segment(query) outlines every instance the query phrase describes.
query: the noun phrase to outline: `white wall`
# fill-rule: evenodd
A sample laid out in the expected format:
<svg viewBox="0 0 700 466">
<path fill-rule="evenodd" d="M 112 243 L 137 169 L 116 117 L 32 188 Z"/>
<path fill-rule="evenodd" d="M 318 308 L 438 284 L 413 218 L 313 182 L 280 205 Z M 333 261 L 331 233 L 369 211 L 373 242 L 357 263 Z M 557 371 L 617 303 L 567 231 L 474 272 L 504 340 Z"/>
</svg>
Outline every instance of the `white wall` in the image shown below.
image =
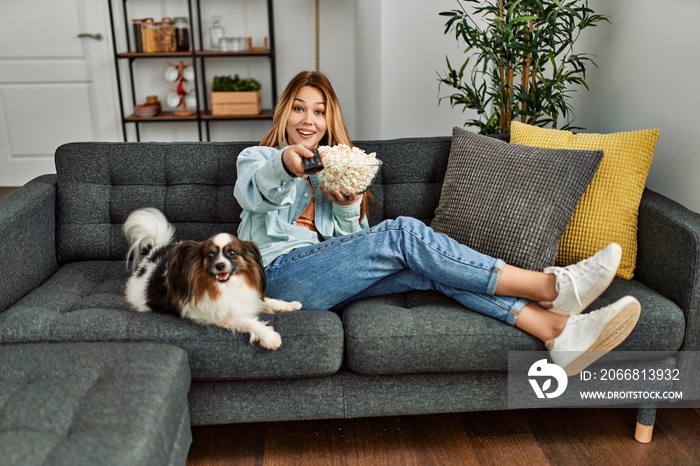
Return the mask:
<svg viewBox="0 0 700 466">
<path fill-rule="evenodd" d="M 700 104 L 700 93 L 694 79 L 700 74 L 700 30 L 694 22 L 700 15 L 700 3 L 695 0 L 589 0 L 594 11 L 612 16 L 613 25 L 603 24 L 581 37 L 581 50 L 595 54 L 599 68 L 590 68 L 588 78 L 592 92 L 583 91 L 574 101 L 577 123 L 590 131 L 609 132 L 656 127 L 661 128 L 661 135 L 648 182 L 648 186 L 700 213 L 700 132 L 695 129 L 696 114 Z M 453 126 L 462 126 L 474 113 L 450 108 L 447 100 L 438 105 L 437 72 L 444 71 L 446 53 L 455 65 L 463 61 L 463 53 L 453 37 L 444 35 L 444 20 L 438 12 L 458 8 L 457 0 L 321 0 L 321 69 L 329 75 L 341 101 L 349 130 L 354 140 L 419 136 L 449 135 Z M 315 68 L 314 25 L 314 0 L 275 0 L 278 78 L 278 93 L 282 90 L 289 79 L 300 70 Z M 228 32 L 239 31 L 260 41 L 265 22 L 263 0 L 203 0 L 205 23 L 212 14 L 221 13 Z M 257 122 L 223 122 L 213 124 L 212 140 L 257 140 L 269 129 L 269 121 Z M 142 140 L 192 140 L 198 138 L 192 124 L 143 124 Z M 248 73 L 263 76 L 263 102 L 271 103 L 270 86 L 265 82 L 266 68 L 263 59 L 236 61 L 222 59 L 213 66 L 223 73 Z M 128 2 L 134 17 L 184 14 L 181 1 L 149 0 L 141 2 Z M 142 59 L 137 65 L 138 72 L 146 75 L 139 85 L 164 97 L 167 85 L 162 78 L 163 63 Z M 442 95 L 447 95 L 450 90 L 443 88 Z M 154 75 L 149 67 L 159 68 Z"/>
<path fill-rule="evenodd" d="M 592 69 L 588 80 L 593 92 L 583 94 L 576 105 L 578 123 L 590 131 L 608 132 L 660 127 L 661 132 L 647 186 L 679 202 L 694 211 L 700 212 L 700 132 L 697 128 L 697 117 L 700 106 L 700 91 L 695 80 L 700 73 L 700 30 L 697 26 L 697 20 L 700 16 L 700 2 L 693 0 L 667 0 L 660 2 L 649 0 L 591 0 L 590 5 L 595 11 L 611 16 L 612 25 L 602 25 L 593 37 L 587 37 L 586 48 L 597 56 L 598 69 Z"/>
<path fill-rule="evenodd" d="M 350 134 L 355 139 L 380 139 L 382 132 L 382 122 L 384 113 L 382 85 L 383 81 L 382 55 L 383 45 L 381 41 L 382 19 L 382 3 L 375 0 L 357 0 L 355 33 L 356 59 L 357 66 L 354 72 L 356 80 L 356 92 L 354 97 L 357 111 L 361 113 L 362 118 L 356 118 L 355 131 Z M 346 113 L 346 118 L 350 115 Z"/>
<path fill-rule="evenodd" d="M 418 136 L 450 135 L 453 126 L 462 126 L 466 120 L 473 117 L 472 112 L 462 113 L 461 109 L 451 109 L 448 100 L 438 105 L 438 72 L 442 73 L 445 69 L 445 55 L 449 55 L 453 64 L 463 59 L 463 53 L 454 37 L 443 35 L 444 19 L 438 13 L 456 8 L 458 4 L 453 0 L 412 1 L 410 6 L 403 0 L 357 0 L 358 16 L 356 43 L 358 47 L 357 88 L 356 98 L 359 123 L 355 139 L 396 138 Z M 447 90 L 443 88 L 442 95 L 447 95 Z"/>
</svg>

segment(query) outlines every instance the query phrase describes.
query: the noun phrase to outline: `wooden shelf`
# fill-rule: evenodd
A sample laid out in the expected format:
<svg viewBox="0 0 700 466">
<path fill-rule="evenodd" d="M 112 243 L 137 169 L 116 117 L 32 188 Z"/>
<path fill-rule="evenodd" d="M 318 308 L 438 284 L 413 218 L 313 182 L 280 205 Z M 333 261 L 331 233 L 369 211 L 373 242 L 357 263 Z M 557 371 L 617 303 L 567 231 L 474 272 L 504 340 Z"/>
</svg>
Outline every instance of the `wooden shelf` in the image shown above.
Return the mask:
<svg viewBox="0 0 700 466">
<path fill-rule="evenodd" d="M 178 116 L 173 114 L 173 112 L 161 112 L 159 115 L 144 117 L 133 115 L 134 114 L 125 117 L 125 121 L 134 123 L 143 122 L 165 122 L 188 121 L 196 121 L 198 117 L 195 111 L 191 116 Z M 209 112 L 201 112 L 199 116 L 200 120 L 207 120 L 211 121 L 220 120 L 259 120 L 272 119 L 273 115 L 273 111 L 269 109 L 264 109 L 260 114 L 248 115 L 213 115 Z"/>
<path fill-rule="evenodd" d="M 261 56 L 268 57 L 272 55 L 270 49 L 264 48 L 254 48 L 248 50 L 235 52 L 231 51 L 215 51 L 211 50 L 197 51 L 193 52 L 195 57 L 237 57 Z M 149 53 L 137 52 L 125 52 L 116 54 L 117 58 L 124 59 L 140 59 L 177 58 L 190 58 L 193 56 L 192 52 L 186 52 Z"/>
<path fill-rule="evenodd" d="M 248 115 L 213 115 L 209 112 L 202 112 L 201 118 L 204 120 L 251 120 L 272 119 L 273 115 L 273 111 L 269 109 L 263 109 L 260 114 Z"/>
<path fill-rule="evenodd" d="M 160 114 L 153 116 L 147 117 L 132 115 L 125 117 L 125 121 L 130 122 L 160 122 L 187 121 L 197 121 L 197 115 L 195 111 L 191 116 L 177 116 L 172 113 L 174 112 L 161 112 Z"/>
<path fill-rule="evenodd" d="M 192 52 L 172 52 L 154 53 L 132 52 L 125 52 L 123 53 L 117 53 L 116 56 L 118 58 L 129 58 L 133 59 L 154 58 L 192 58 Z"/>
<path fill-rule="evenodd" d="M 248 50 L 233 52 L 235 51 L 217 51 L 211 50 L 199 51 L 195 52 L 195 56 L 206 57 L 232 57 L 239 56 L 243 57 L 248 56 L 271 56 L 271 50 L 267 48 L 253 48 Z"/>
<path fill-rule="evenodd" d="M 267 33 L 260 47 L 253 47 L 252 37 L 247 38 L 248 49 L 239 51 L 197 50 L 205 45 L 204 35 L 208 29 L 202 22 L 202 0 L 176 0 L 188 9 L 191 50 L 183 52 L 170 52 L 148 53 L 131 51 L 136 49 L 130 39 L 133 35 L 127 6 L 128 0 L 108 0 L 112 38 L 112 45 L 120 106 L 123 140 L 128 140 L 127 124 L 132 125 L 137 142 L 141 137 L 141 127 L 151 123 L 188 122 L 196 126 L 200 141 L 210 141 L 210 124 L 214 121 L 240 121 L 273 120 L 273 110 L 267 109 L 256 115 L 212 115 L 208 92 L 207 63 L 229 59 L 252 57 L 265 57 L 269 63 L 271 103 L 273 109 L 277 103 L 277 81 L 273 0 L 258 0 L 266 2 L 267 20 Z M 172 61 L 190 61 L 195 76 L 194 89 L 199 107 L 191 108 L 192 115 L 180 116 L 174 114 L 175 109 L 148 117 L 133 115 L 133 104 L 143 101 L 144 96 L 136 82 L 134 70 L 136 62 L 143 60 L 168 59 Z M 150 0 L 151 6 L 158 6 L 156 0 Z M 126 39 L 126 45 L 120 45 L 120 39 Z"/>
</svg>

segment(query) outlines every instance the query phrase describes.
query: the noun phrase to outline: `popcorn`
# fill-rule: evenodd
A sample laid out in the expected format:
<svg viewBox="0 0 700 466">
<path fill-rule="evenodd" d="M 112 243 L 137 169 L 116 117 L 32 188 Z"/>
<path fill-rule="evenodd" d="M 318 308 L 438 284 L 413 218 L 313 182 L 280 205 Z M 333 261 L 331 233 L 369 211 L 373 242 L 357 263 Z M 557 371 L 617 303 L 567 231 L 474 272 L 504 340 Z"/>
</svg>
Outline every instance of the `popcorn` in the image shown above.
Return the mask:
<svg viewBox="0 0 700 466">
<path fill-rule="evenodd" d="M 321 154 L 325 153 L 325 168 L 318 174 L 321 184 L 331 191 L 337 190 L 344 194 L 355 192 L 359 194 L 365 191 L 373 181 L 381 165 L 381 160 L 376 158 L 376 153 L 367 154 L 362 149 L 342 144 L 334 146 L 320 146 L 318 149 Z"/>
</svg>

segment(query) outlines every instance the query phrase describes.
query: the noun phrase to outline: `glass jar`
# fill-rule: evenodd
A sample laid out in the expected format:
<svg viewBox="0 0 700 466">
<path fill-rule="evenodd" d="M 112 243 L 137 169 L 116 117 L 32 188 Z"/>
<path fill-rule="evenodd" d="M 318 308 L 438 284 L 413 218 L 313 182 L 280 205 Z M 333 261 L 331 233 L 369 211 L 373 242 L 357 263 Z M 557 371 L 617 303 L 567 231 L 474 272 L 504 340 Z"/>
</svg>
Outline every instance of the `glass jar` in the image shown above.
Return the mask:
<svg viewBox="0 0 700 466">
<path fill-rule="evenodd" d="M 160 24 L 160 28 L 158 34 L 159 51 L 168 53 L 169 52 L 175 52 L 176 50 L 175 31 L 173 19 L 168 17 L 163 17 Z"/>
<path fill-rule="evenodd" d="M 156 53 L 159 51 L 158 38 L 158 24 L 151 18 L 147 18 L 142 21 L 141 25 L 142 41 L 143 53 Z"/>
<path fill-rule="evenodd" d="M 248 39 L 245 37 L 223 37 L 220 41 L 220 50 L 226 52 L 240 52 L 248 50 Z"/>
<path fill-rule="evenodd" d="M 212 25 L 209 30 L 210 34 L 210 42 L 212 50 L 221 50 L 221 41 L 224 37 L 224 28 L 220 25 L 221 17 L 219 16 L 214 16 L 213 19 Z"/>
<path fill-rule="evenodd" d="M 189 25 L 188 18 L 184 17 L 176 17 L 175 22 L 176 51 L 181 52 L 186 52 L 190 50 L 190 46 Z"/>
<path fill-rule="evenodd" d="M 133 31 L 134 45 L 134 52 L 143 52 L 142 39 L 142 34 L 141 27 L 142 19 L 133 19 L 132 22 Z"/>
</svg>

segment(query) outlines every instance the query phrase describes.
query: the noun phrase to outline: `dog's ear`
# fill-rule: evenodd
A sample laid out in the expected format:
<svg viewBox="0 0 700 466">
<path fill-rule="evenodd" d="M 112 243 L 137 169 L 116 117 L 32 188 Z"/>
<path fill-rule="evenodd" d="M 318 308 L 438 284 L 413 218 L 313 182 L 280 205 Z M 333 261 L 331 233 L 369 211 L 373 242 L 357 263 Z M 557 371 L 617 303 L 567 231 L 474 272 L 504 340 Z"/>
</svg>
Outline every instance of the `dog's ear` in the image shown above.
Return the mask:
<svg viewBox="0 0 700 466">
<path fill-rule="evenodd" d="M 266 277 L 261 254 L 256 244 L 250 241 L 241 241 L 242 254 L 244 258 L 250 265 L 257 277 L 256 277 L 259 285 L 259 289 L 262 297 L 264 297 L 266 290 Z"/>
<path fill-rule="evenodd" d="M 175 303 L 186 303 L 194 300 L 193 291 L 193 281 L 195 272 L 197 267 L 201 267 L 201 243 L 193 241 L 183 241 L 173 246 L 168 265 L 167 284 L 168 282 L 168 298 Z"/>
</svg>

